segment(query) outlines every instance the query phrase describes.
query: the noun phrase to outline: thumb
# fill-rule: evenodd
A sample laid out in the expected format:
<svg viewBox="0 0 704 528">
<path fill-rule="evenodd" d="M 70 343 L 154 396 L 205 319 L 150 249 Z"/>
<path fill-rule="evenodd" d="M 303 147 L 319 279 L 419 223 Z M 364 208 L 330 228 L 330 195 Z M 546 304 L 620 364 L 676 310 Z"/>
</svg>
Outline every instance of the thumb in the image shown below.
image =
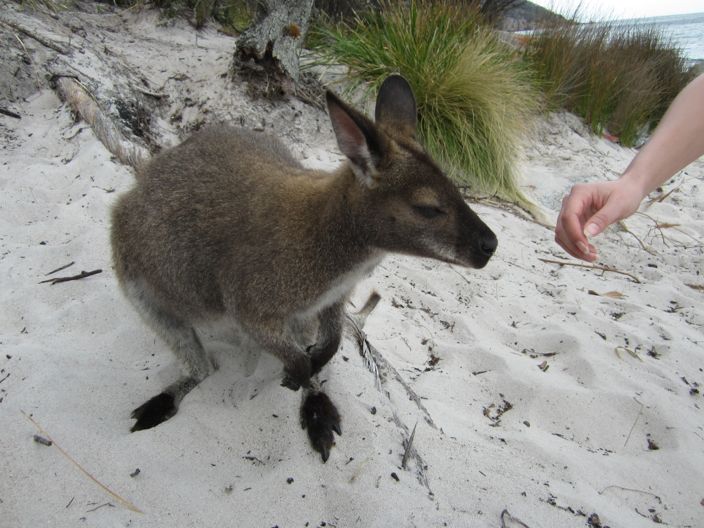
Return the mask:
<svg viewBox="0 0 704 528">
<path fill-rule="evenodd" d="M 587 221 L 584 230 L 584 234 L 587 238 L 595 236 L 601 233 L 610 225 L 621 218 L 621 211 L 622 207 L 618 204 L 618 200 L 610 200 Z"/>
</svg>

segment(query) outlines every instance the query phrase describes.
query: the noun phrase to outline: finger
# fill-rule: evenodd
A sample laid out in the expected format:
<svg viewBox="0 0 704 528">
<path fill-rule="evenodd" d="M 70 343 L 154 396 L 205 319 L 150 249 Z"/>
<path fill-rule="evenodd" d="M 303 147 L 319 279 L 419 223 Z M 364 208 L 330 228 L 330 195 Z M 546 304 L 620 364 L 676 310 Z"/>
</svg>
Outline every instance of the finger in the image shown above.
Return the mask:
<svg viewBox="0 0 704 528">
<path fill-rule="evenodd" d="M 612 199 L 607 201 L 601 209 L 600 209 L 585 222 L 583 234 L 588 237 L 593 237 L 601 233 L 610 225 L 618 220 L 622 217 L 622 206 L 617 199 Z"/>
</svg>

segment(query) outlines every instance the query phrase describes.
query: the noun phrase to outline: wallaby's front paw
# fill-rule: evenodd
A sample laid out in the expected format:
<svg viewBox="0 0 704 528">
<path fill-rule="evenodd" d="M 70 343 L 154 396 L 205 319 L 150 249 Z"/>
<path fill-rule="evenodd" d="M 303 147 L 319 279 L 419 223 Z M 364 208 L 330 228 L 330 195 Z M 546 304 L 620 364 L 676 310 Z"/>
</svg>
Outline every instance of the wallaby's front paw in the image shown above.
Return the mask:
<svg viewBox="0 0 704 528">
<path fill-rule="evenodd" d="M 147 429 L 151 428 L 165 421 L 175 415 L 177 411 L 173 395 L 166 393 L 161 393 L 146 402 L 132 412 L 131 417 L 138 421 L 131 427 L 131 432 Z"/>
<path fill-rule="evenodd" d="M 281 385 L 283 387 L 290 388 L 293 392 L 298 391 L 301 385 L 300 383 L 293 379 L 290 375 L 286 374 L 285 374 L 282 380 Z"/>
<path fill-rule="evenodd" d="M 301 423 L 303 428 L 307 430 L 309 439 L 313 448 L 321 454 L 323 462 L 327 461 L 330 450 L 334 443 L 333 431 L 341 436 L 341 418 L 335 406 L 326 394 L 322 392 L 311 392 L 306 398 L 301 407 Z"/>
<path fill-rule="evenodd" d="M 287 366 L 284 370 L 284 376 L 282 380 L 281 386 L 286 387 L 296 392 L 300 387 L 310 387 L 311 368 L 310 359 L 302 355 L 296 362 Z"/>
</svg>

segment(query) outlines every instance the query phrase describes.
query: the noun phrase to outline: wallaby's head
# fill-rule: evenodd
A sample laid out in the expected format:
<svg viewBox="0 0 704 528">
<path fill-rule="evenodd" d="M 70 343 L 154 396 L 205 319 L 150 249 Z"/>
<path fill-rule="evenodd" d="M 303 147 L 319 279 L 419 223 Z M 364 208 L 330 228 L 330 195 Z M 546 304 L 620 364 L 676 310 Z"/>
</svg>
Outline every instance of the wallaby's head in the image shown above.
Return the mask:
<svg viewBox="0 0 704 528">
<path fill-rule="evenodd" d="M 416 138 L 417 115 L 415 98 L 407 81 L 402 76 L 392 75 L 384 81 L 377 97 L 374 122 L 342 101 L 331 92 L 327 93 L 328 110 L 339 147 L 349 160 L 356 182 L 349 191 L 348 206 L 358 228 L 364 231 L 371 245 L 383 250 L 437 259 L 451 263 L 478 268 L 484 267 L 498 246 L 496 236 L 468 206 L 455 186 L 425 151 Z"/>
</svg>

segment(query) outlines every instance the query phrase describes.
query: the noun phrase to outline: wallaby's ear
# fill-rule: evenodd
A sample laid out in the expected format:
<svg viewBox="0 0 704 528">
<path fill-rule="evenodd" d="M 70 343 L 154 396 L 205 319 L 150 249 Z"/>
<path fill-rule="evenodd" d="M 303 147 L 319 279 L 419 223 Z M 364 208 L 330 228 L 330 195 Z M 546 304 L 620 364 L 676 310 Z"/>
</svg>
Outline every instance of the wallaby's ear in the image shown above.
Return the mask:
<svg viewBox="0 0 704 528">
<path fill-rule="evenodd" d="M 326 95 L 328 110 L 339 148 L 350 161 L 355 174 L 362 184 L 370 188 L 375 185 L 378 177 L 378 167 L 383 157 L 384 150 L 382 140 L 374 124 L 366 117 L 343 102 L 329 90 Z"/>
<path fill-rule="evenodd" d="M 376 101 L 375 118 L 376 122 L 411 137 L 415 136 L 417 121 L 417 110 L 415 98 L 409 83 L 401 75 L 391 75 L 383 82 Z"/>
</svg>

